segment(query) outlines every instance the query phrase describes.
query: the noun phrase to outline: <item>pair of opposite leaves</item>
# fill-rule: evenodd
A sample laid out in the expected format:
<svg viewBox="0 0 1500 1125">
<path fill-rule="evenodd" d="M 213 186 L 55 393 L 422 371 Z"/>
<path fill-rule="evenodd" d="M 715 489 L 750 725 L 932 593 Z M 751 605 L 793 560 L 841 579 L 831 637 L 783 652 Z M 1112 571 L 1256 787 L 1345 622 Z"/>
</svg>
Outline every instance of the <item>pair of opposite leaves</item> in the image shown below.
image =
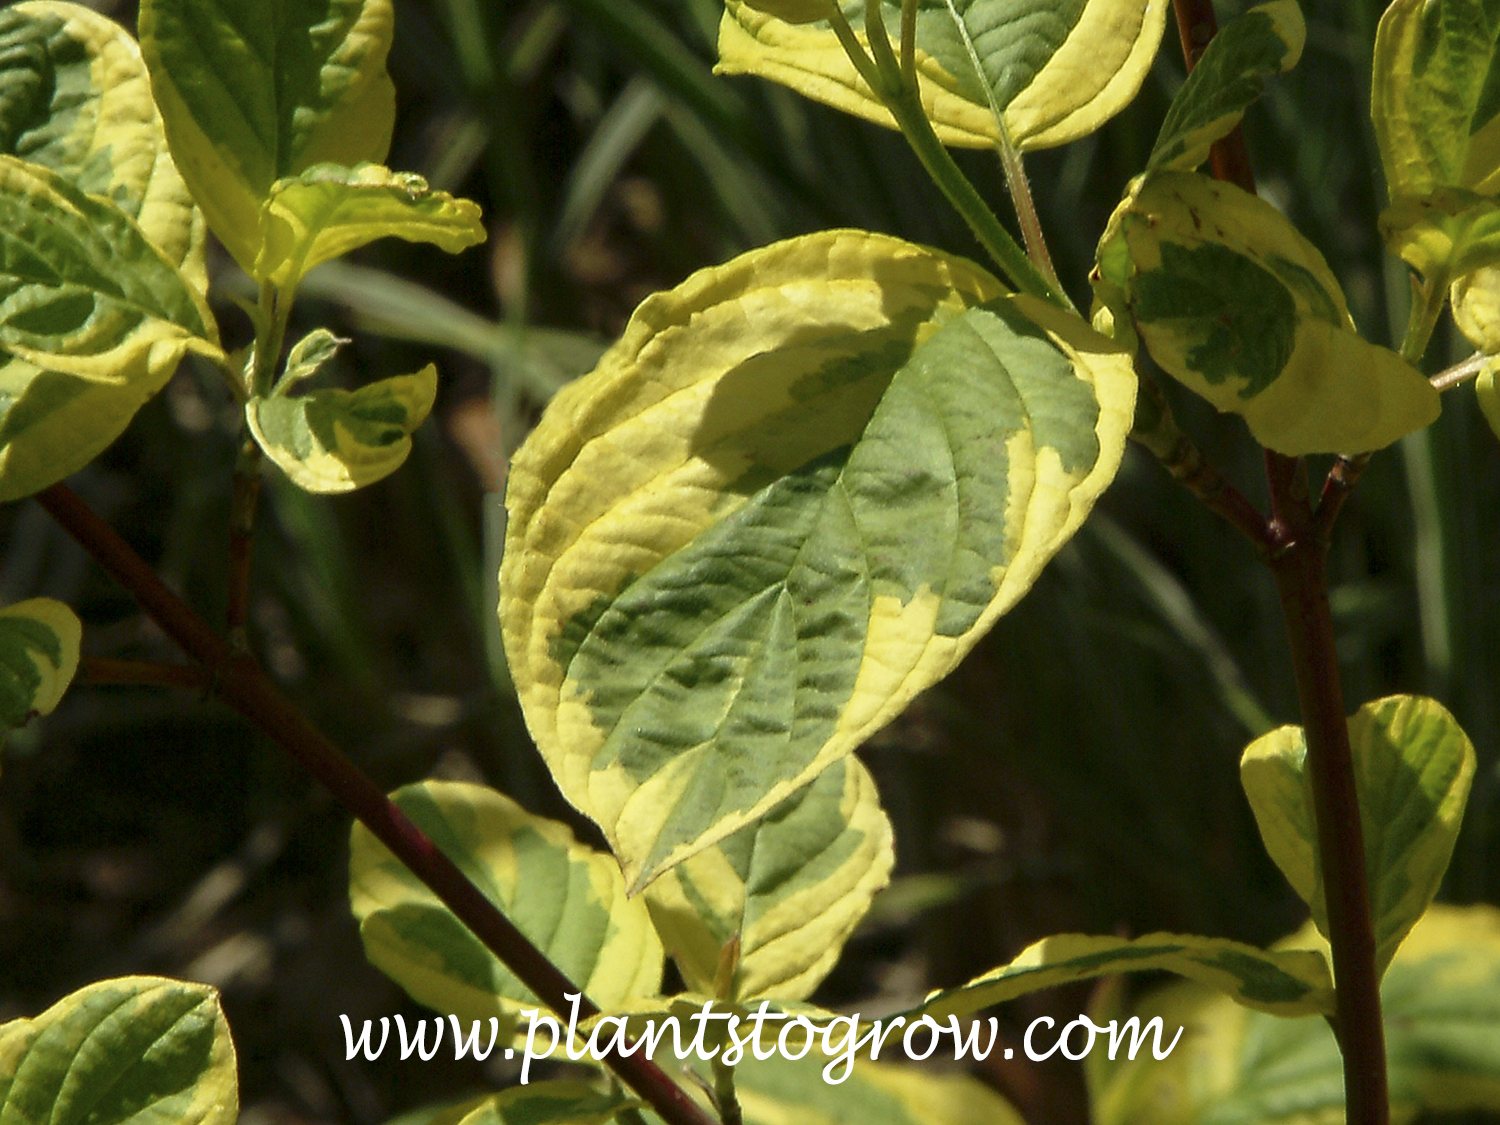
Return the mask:
<svg viewBox="0 0 1500 1125">
<path fill-rule="evenodd" d="M 1135 379 L 1129 354 L 1069 313 L 1014 295 L 975 264 L 882 236 L 832 231 L 755 251 L 647 301 L 597 370 L 559 395 L 511 468 L 501 610 L 511 667 L 533 734 L 566 796 L 601 825 L 634 887 L 759 816 L 860 742 L 951 669 L 1070 536 L 1116 471 L 1132 415 Z M 1189 172 L 1257 94 L 1262 76 L 1288 67 L 1301 49 L 1301 19 L 1293 0 L 1280 0 L 1229 24 L 1174 107 L 1148 173 L 1121 205 L 1101 247 L 1098 287 L 1175 373 L 1219 404 L 1246 414 L 1262 440 L 1287 452 L 1370 449 L 1432 419 L 1437 395 L 1415 370 L 1354 334 L 1343 297 L 1320 255 L 1266 204 Z M 723 26 L 741 28 L 745 5 L 733 5 Z"/>
</svg>

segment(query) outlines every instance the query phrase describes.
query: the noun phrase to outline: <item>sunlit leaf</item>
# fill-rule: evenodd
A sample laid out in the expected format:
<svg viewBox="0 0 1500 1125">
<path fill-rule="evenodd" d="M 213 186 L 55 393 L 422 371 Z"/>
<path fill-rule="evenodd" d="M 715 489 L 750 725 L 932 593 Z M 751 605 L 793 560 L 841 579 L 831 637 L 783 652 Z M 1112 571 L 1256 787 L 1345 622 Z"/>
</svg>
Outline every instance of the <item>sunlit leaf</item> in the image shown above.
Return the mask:
<svg viewBox="0 0 1500 1125">
<path fill-rule="evenodd" d="M 835 764 L 760 819 L 678 865 L 646 889 L 654 922 L 688 987 L 713 996 L 719 974 L 729 968 L 727 999 L 744 1000 L 765 996 L 788 1000 L 805 998 L 832 969 L 848 937 L 868 909 L 872 896 L 887 883 L 894 858 L 890 823 L 881 808 L 873 780 L 859 760 L 849 757 Z M 724 966 L 725 947 L 737 938 L 728 966 Z"/>
<path fill-rule="evenodd" d="M 431 189 L 420 176 L 394 172 L 380 165 L 368 164 L 353 168 L 322 164 L 274 185 L 261 217 L 263 240 L 253 275 L 285 289 L 293 287 L 312 268 L 377 239 L 392 236 L 415 242 L 432 242 L 451 254 L 483 241 L 486 236 L 477 204 Z"/>
<path fill-rule="evenodd" d="M 1129 356 L 1077 318 L 1023 297 L 1000 297 L 999 283 L 969 263 L 890 238 L 859 232 L 826 232 L 756 250 L 648 300 L 597 369 L 559 394 L 511 466 L 501 612 L 509 658 L 529 726 L 566 797 L 601 825 L 634 888 L 761 815 L 898 714 L 912 696 L 949 672 L 1079 525 L 1118 467 L 1133 405 L 1135 379 Z"/>
<path fill-rule="evenodd" d="M 276 382 L 275 391 L 276 395 L 284 395 L 296 384 L 317 374 L 336 354 L 340 348 L 351 341 L 335 335 L 327 329 L 320 328 L 314 330 L 300 340 L 289 350 L 283 371 Z"/>
<path fill-rule="evenodd" d="M 162 366 L 154 379 L 126 384 L 104 383 L 41 369 L 14 358 L 0 364 L 0 503 L 35 494 L 86 466 L 123 432 L 138 409 L 159 390 L 171 371 Z"/>
<path fill-rule="evenodd" d="M 1260 97 L 1265 77 L 1290 70 L 1299 60 L 1305 40 L 1306 27 L 1297 0 L 1272 0 L 1227 23 L 1211 42 L 1173 100 L 1148 161 L 1149 169 L 1193 170 L 1209 158 L 1210 145 L 1236 128 L 1246 109 Z"/>
<path fill-rule="evenodd" d="M 1500 26 L 1487 0 L 1395 0 L 1386 8 L 1377 32 L 1372 93 L 1372 115 L 1388 188 L 1393 201 L 1423 196 L 1441 187 L 1456 187 L 1483 194 L 1500 191 L 1500 71 L 1496 68 Z"/>
<path fill-rule="evenodd" d="M 615 861 L 575 841 L 565 825 L 529 814 L 497 791 L 471 784 L 423 782 L 393 793 L 396 803 L 515 925 L 597 1003 L 606 1008 L 636 996 L 656 994 L 664 956 L 643 901 L 628 899 Z M 368 958 L 419 1002 L 464 1021 L 501 1017 L 538 1005 L 536 999 L 440 901 L 362 826 L 355 825 L 351 843 L 350 896 Z"/>
<path fill-rule="evenodd" d="M 213 322 L 201 297 L 124 212 L 105 200 L 84 194 L 53 171 L 0 154 L 0 221 L 10 236 L 0 243 L 0 346 L 32 364 L 89 379 L 117 384 L 163 382 L 185 351 L 194 346 L 213 347 L 200 338 L 213 336 Z"/>
<path fill-rule="evenodd" d="M 1378 968 L 1383 971 L 1408 932 L 1437 893 L 1454 846 L 1475 767 L 1474 749 L 1453 717 L 1435 701 L 1421 697 L 1395 696 L 1365 704 L 1349 722 L 1377 947 Z M 1309 907 L 1320 930 L 1327 932 L 1326 907 L 1302 728 L 1288 725 L 1259 738 L 1246 749 L 1241 766 L 1242 779 L 1268 851 Z"/>
<path fill-rule="evenodd" d="M 263 450 L 298 486 L 315 493 L 341 493 L 378 481 L 400 467 L 411 450 L 411 434 L 429 414 L 437 392 L 437 369 L 430 364 L 414 375 L 389 377 L 354 390 L 323 389 L 292 397 L 279 393 L 287 388 L 285 381 L 273 396 L 252 398 L 245 407 L 250 430 Z"/>
<path fill-rule="evenodd" d="M 177 1125 L 234 1125 L 238 1117 L 237 1071 L 233 1045 L 214 989 L 204 985 L 151 977 L 127 977 L 95 983 L 69 995 L 35 1019 L 17 1019 L 0 1027 L 0 1121 L 10 1125 L 139 1125 L 169 1121 Z"/>
<path fill-rule="evenodd" d="M 107 197 L 134 220 L 145 234 L 201 293 L 207 286 L 204 258 L 205 224 L 171 158 L 137 43 L 117 23 L 81 5 L 53 0 L 27 0 L 0 11 L 0 151 L 50 168 L 84 192 Z"/>
<path fill-rule="evenodd" d="M 1431 422 L 1440 411 L 1439 396 L 1430 383 L 1392 351 L 1367 343 L 1356 333 L 1341 290 L 1321 254 L 1268 203 L 1233 186 L 1194 173 L 1166 171 L 1136 179 L 1100 240 L 1094 290 L 1118 320 L 1129 318 L 1157 364 L 1221 410 L 1242 414 L 1258 442 L 1287 455 L 1327 452 L 1355 453 L 1380 448 Z"/>
<path fill-rule="evenodd" d="M 933 992 L 917 1011 L 942 1019 L 949 1015 L 964 1016 L 1028 993 L 1065 983 L 1132 971 L 1169 971 L 1214 988 L 1247 1007 L 1283 1015 L 1333 1010 L 1332 984 L 1322 955 L 1305 951 L 1268 951 L 1225 939 L 1173 934 L 1154 934 L 1135 939 L 1067 934 L 1049 937 L 1030 945 L 1015 959 L 959 987 Z"/>
<path fill-rule="evenodd" d="M 82 626 L 71 608 L 50 598 L 35 598 L 0 609 L 0 728 L 14 728 L 22 725 L 33 715 L 50 713 L 56 707 L 77 669 Z"/>
<path fill-rule="evenodd" d="M 1380 217 L 1380 229 L 1390 249 L 1425 277 L 1445 276 L 1457 279 L 1500 262 L 1500 201 L 1457 188 L 1439 188 L 1427 195 L 1396 200 Z"/>
<path fill-rule="evenodd" d="M 286 0 L 268 5 L 262 0 L 142 0 L 139 25 L 141 44 L 174 158 L 215 233 L 247 273 L 253 269 L 260 247 L 259 213 L 275 182 L 324 162 L 348 166 L 386 159 L 394 120 L 394 91 L 384 65 L 391 41 L 393 16 L 390 0 Z"/>
<path fill-rule="evenodd" d="M 1092 132 L 1132 100 L 1156 53 L 1169 5 L 1163 0 L 954 0 L 954 5 L 979 58 L 983 73 L 976 72 L 947 0 L 919 0 L 916 49 L 922 100 L 940 138 L 950 144 L 986 148 L 1000 139 L 990 102 L 1001 110 L 1011 139 L 1023 150 L 1059 145 Z M 862 81 L 827 22 L 792 25 L 743 0 L 728 0 L 719 36 L 720 72 L 757 74 L 845 111 L 888 126 L 893 124 L 890 114 Z M 840 0 L 844 13 L 863 39 L 864 0 Z M 880 9 L 892 36 L 899 37 L 900 5 L 884 2 Z"/>
<path fill-rule="evenodd" d="M 1137 1008 L 1142 1019 L 1159 1015 L 1169 1027 L 1185 1026 L 1180 1043 L 1167 1060 L 1156 1061 L 1147 1053 L 1092 1072 L 1102 1080 L 1090 1090 L 1097 1125 L 1227 1125 L 1246 1121 L 1266 1125 L 1342 1125 L 1344 1114 L 1342 1059 L 1329 1024 L 1322 1018 L 1283 1019 L 1239 1007 L 1199 986 L 1184 984 L 1146 995 Z M 1500 1109 L 1500 913 L 1490 906 L 1458 907 L 1435 905 L 1417 925 L 1394 959 L 1382 985 L 1392 1121 L 1404 1125 L 1424 1110 L 1441 1113 Z M 1308 946 L 1317 940 L 1310 927 L 1283 945 Z"/>
<path fill-rule="evenodd" d="M 1452 309 L 1455 322 L 1466 337 L 1484 354 L 1500 354 L 1500 268 L 1485 267 L 1455 281 L 1450 290 Z"/>
</svg>

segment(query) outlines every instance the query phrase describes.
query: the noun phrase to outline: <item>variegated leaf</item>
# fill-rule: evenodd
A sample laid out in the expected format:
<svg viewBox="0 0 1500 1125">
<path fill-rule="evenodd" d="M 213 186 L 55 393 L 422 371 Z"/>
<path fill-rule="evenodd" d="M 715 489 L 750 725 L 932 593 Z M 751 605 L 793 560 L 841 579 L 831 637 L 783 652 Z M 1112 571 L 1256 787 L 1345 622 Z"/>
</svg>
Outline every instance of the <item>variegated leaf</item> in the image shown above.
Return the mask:
<svg viewBox="0 0 1500 1125">
<path fill-rule="evenodd" d="M 100 382 L 161 386 L 185 351 L 194 346 L 214 350 L 215 326 L 203 298 L 125 212 L 102 198 L 87 195 L 54 171 L 0 154 L 0 219 L 11 236 L 0 242 L 0 347 L 37 366 Z"/>
<path fill-rule="evenodd" d="M 273 185 L 261 215 L 262 243 L 253 273 L 258 279 L 268 280 L 284 290 L 291 290 L 310 269 L 377 239 L 393 236 L 409 241 L 432 242 L 451 254 L 483 241 L 486 236 L 477 204 L 431 189 L 420 176 L 396 172 L 372 163 L 353 168 L 322 164 Z"/>
<path fill-rule="evenodd" d="M 275 394 L 250 399 L 245 408 L 250 431 L 263 450 L 299 487 L 318 494 L 349 491 L 380 480 L 400 467 L 410 452 L 412 431 L 429 415 L 437 392 L 437 369 L 430 364 L 414 375 L 388 377 L 355 390 L 327 389 L 291 397 L 282 393 L 291 386 L 285 379 Z"/>
<path fill-rule="evenodd" d="M 632 997 L 654 995 L 659 986 L 664 954 L 643 902 L 627 899 L 617 864 L 609 857 L 578 843 L 564 825 L 528 814 L 504 795 L 483 786 L 425 781 L 393 793 L 395 802 L 508 918 L 597 1003 L 608 1009 Z M 355 825 L 351 843 L 350 896 L 369 960 L 420 1002 L 465 1021 L 496 1016 L 508 1020 L 517 1010 L 537 1007 L 536 999 L 467 928 L 365 828 Z"/>
<path fill-rule="evenodd" d="M 390 0 L 284 0 L 268 6 L 264 0 L 142 0 L 139 25 L 141 45 L 175 160 L 214 232 L 246 272 L 252 272 L 260 250 L 260 212 L 275 183 L 323 162 L 352 166 L 386 159 L 394 120 L 394 91 L 385 67 L 394 21 Z"/>
<path fill-rule="evenodd" d="M 891 828 L 868 770 L 853 756 L 834 764 L 763 817 L 675 867 L 645 891 L 657 929 L 690 989 L 742 1002 L 764 996 L 793 1001 L 807 997 L 835 965 L 845 941 L 866 912 L 873 895 L 887 884 L 894 859 Z"/>
<path fill-rule="evenodd" d="M 1129 356 L 1077 318 L 1025 297 L 1001 297 L 999 284 L 972 264 L 893 239 L 861 232 L 826 232 L 756 250 L 647 301 L 595 372 L 561 392 L 512 464 L 500 608 L 509 658 L 529 726 L 566 797 L 602 825 L 634 888 L 760 816 L 894 717 L 916 693 L 948 673 L 1074 531 L 1117 469 L 1133 406 L 1135 379 Z"/>
<path fill-rule="evenodd" d="M 993 110 L 999 109 L 1011 139 L 1022 150 L 1056 146 L 1094 131 L 1133 99 L 1156 54 L 1169 4 L 1159 0 L 951 0 L 919 0 L 916 52 L 922 101 L 939 137 L 949 144 L 986 148 L 1001 139 Z M 753 73 L 788 86 L 812 98 L 880 124 L 893 125 L 891 115 L 861 79 L 826 21 L 793 25 L 769 14 L 764 3 L 728 0 L 719 35 L 720 73 Z M 840 6 L 862 39 L 865 0 L 841 0 Z M 879 6 L 887 28 L 899 36 L 900 4 L 886 0 Z"/>
<path fill-rule="evenodd" d="M 55 0 L 25 0 L 0 11 L 0 151 L 48 167 L 85 193 L 105 196 L 128 215 L 200 293 L 206 291 L 205 224 L 169 154 L 161 120 L 152 97 L 149 78 L 137 44 L 119 24 L 82 5 Z"/>
<path fill-rule="evenodd" d="M 57 705 L 78 668 L 82 624 L 68 606 L 49 598 L 34 598 L 0 609 L 0 728 L 18 728 L 33 715 L 50 713 Z"/>
<path fill-rule="evenodd" d="M 1432 901 L 1444 876 L 1456 840 L 1475 767 L 1475 750 L 1453 717 L 1435 700 L 1410 696 L 1393 696 L 1365 704 L 1349 721 L 1379 967 L 1383 972 L 1408 932 Z M 1242 780 L 1269 853 L 1311 909 L 1319 929 L 1327 933 L 1327 919 L 1311 789 L 1305 762 L 1307 749 L 1302 728 L 1288 725 L 1259 738 L 1246 749 L 1241 765 Z"/>
<path fill-rule="evenodd" d="M 204 985 L 152 977 L 127 977 L 94 983 L 70 995 L 34 1019 L 17 1019 L 0 1027 L 0 1121 L 22 1125 L 135 1125 L 168 1120 L 176 1125 L 234 1125 L 239 1117 L 236 1056 L 215 990 Z"/>
<path fill-rule="evenodd" d="M 1234 186 L 1190 172 L 1163 171 L 1136 179 L 1099 242 L 1094 291 L 1119 322 L 1128 318 L 1158 365 L 1221 410 L 1242 414 L 1259 443 L 1284 454 L 1355 453 L 1380 448 L 1433 421 L 1440 409 L 1438 393 L 1423 376 L 1392 351 L 1367 343 L 1355 330 L 1342 291 L 1322 256 L 1272 205 Z"/>
<path fill-rule="evenodd" d="M 1265 77 L 1290 70 L 1299 61 L 1307 32 L 1298 0 L 1274 0 L 1256 7 L 1226 24 L 1211 42 L 1173 100 L 1148 161 L 1148 169 L 1194 170 L 1208 159 L 1211 145 L 1237 127 L 1246 109 L 1260 97 Z"/>
<path fill-rule="evenodd" d="M 1092 1108 L 1097 1125 L 1200 1125 L 1207 1122 L 1255 1122 L 1259 1125 L 1331 1125 L 1345 1120 L 1343 1060 L 1328 1022 L 1322 1018 L 1286 1019 L 1244 1009 L 1196 984 L 1182 984 L 1144 996 L 1137 1008 L 1142 1021 L 1159 1015 L 1169 1027 L 1184 1026 L 1181 1041 L 1166 1060 L 1157 1060 L 1144 1051 L 1132 1062 L 1124 1058 L 1090 1067 Z M 1396 955 L 1382 984 L 1392 1123 L 1406 1125 L 1422 1115 L 1500 1110 L 1500 912 L 1489 906 L 1459 907 L 1434 905 Z M 1311 926 L 1282 945 L 1302 947 L 1318 943 Z"/>
<path fill-rule="evenodd" d="M 1500 24 L 1488 0 L 1394 0 L 1386 9 L 1379 24 L 1375 48 L 1371 110 L 1388 188 L 1393 201 L 1424 196 L 1440 187 L 1455 187 L 1490 196 L 1500 190 Z"/>
<path fill-rule="evenodd" d="M 1282 1015 L 1333 1011 L 1333 992 L 1327 964 L 1321 954 L 1305 951 L 1268 951 L 1225 939 L 1173 934 L 1154 934 L 1135 939 L 1070 934 L 1048 937 L 1028 947 L 1012 961 L 958 987 L 932 993 L 914 1014 L 966 1016 L 1017 996 L 1069 982 L 1132 971 L 1170 971 L 1219 991 L 1243 1006 Z"/>
</svg>

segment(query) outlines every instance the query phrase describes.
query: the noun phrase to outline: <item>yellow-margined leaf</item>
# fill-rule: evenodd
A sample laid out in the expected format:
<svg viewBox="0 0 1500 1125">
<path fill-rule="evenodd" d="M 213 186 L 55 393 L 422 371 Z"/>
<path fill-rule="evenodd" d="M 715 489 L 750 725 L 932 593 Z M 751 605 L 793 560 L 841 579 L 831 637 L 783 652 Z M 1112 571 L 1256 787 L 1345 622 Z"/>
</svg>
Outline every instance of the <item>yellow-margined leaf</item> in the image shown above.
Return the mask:
<svg viewBox="0 0 1500 1125">
<path fill-rule="evenodd" d="M 0 364 L 0 503 L 32 495 L 81 469 L 103 451 L 123 432 L 136 412 L 158 391 L 171 371 L 159 368 L 157 378 L 126 384 L 105 383 L 45 370 L 13 358 Z"/>
<path fill-rule="evenodd" d="M 608 1009 L 632 997 L 654 995 L 659 987 L 664 954 L 643 902 L 628 899 L 615 861 L 575 841 L 567 826 L 529 814 L 497 791 L 471 784 L 424 782 L 396 791 L 392 799 L 517 927 L 595 1002 Z M 509 1019 L 517 1010 L 537 1007 L 537 1000 L 421 882 L 363 827 L 355 825 L 351 843 L 350 896 L 369 960 L 420 1002 L 465 1022 L 494 1016 Z"/>
<path fill-rule="evenodd" d="M 1168 1027 L 1185 1027 L 1180 1043 L 1165 1061 L 1146 1054 L 1091 1069 L 1091 1102 L 1098 1125 L 1198 1125 L 1205 1122 L 1254 1122 L 1258 1125 L 1341 1125 L 1345 1119 L 1342 1058 L 1328 1022 L 1321 1018 L 1283 1019 L 1242 1008 L 1196 984 L 1181 984 L 1145 995 L 1135 1009 L 1142 1021 L 1160 1015 Z M 1500 913 L 1490 906 L 1432 906 L 1396 954 L 1382 985 L 1392 1122 L 1403 1125 L 1421 1114 L 1500 1110 Z M 1320 942 L 1310 926 L 1277 947 L 1309 947 Z"/>
<path fill-rule="evenodd" d="M 81 5 L 57 0 L 26 0 L 0 12 L 0 78 L 7 94 L 0 101 L 0 151 L 46 166 L 88 194 L 105 196 L 133 218 L 146 235 L 201 293 L 206 292 L 205 223 L 171 158 L 138 45 L 119 24 Z"/>
<path fill-rule="evenodd" d="M 1389 248 L 1426 278 L 1446 277 L 1459 279 L 1500 262 L 1500 200 L 1456 188 L 1440 187 L 1423 196 L 1399 198 L 1380 215 L 1379 228 Z"/>
<path fill-rule="evenodd" d="M 1307 951 L 1269 951 L 1225 939 L 1173 934 L 1154 934 L 1135 939 L 1069 934 L 1048 937 L 1031 945 L 1010 962 L 959 987 L 935 992 L 912 1015 L 964 1016 L 1024 994 L 1065 983 L 1132 971 L 1169 971 L 1214 988 L 1246 1007 L 1286 1016 L 1333 1010 L 1333 991 L 1326 963 L 1321 954 Z"/>
<path fill-rule="evenodd" d="M 54 171 L 0 154 L 0 219 L 11 236 L 0 244 L 0 277 L 6 297 L 0 303 L 0 347 L 37 366 L 91 380 L 119 384 L 163 384 L 184 352 L 192 347 L 215 351 L 216 329 L 203 298 L 125 212 L 102 198 L 86 195 Z"/>
<path fill-rule="evenodd" d="M 807 997 L 834 966 L 846 940 L 867 910 L 874 894 L 887 884 L 894 859 L 891 830 L 869 771 L 853 756 L 834 764 L 763 817 L 681 863 L 646 889 L 646 898 L 658 930 L 689 988 L 712 996 L 727 983 L 726 999 L 745 1001 L 761 997 L 795 1000 Z M 725 947 L 737 937 L 738 947 L 729 951 L 730 965 L 724 965 Z M 726 968 L 731 974 L 726 982 L 717 979 Z"/>
<path fill-rule="evenodd" d="M 346 492 L 379 480 L 398 469 L 411 451 L 411 433 L 426 419 L 436 397 L 437 371 L 431 363 L 414 375 L 388 377 L 355 390 L 325 389 L 294 397 L 278 394 L 250 399 L 245 408 L 249 428 L 262 449 L 299 487 L 314 493 Z"/>
<path fill-rule="evenodd" d="M 1136 179 L 1099 242 L 1095 292 L 1118 320 L 1129 318 L 1157 364 L 1221 410 L 1242 414 L 1258 442 L 1283 454 L 1354 453 L 1380 448 L 1434 420 L 1440 409 L 1438 393 L 1423 376 L 1392 351 L 1367 343 L 1356 332 L 1341 289 L 1320 253 L 1268 203 L 1234 186 L 1190 172 L 1163 171 Z"/>
<path fill-rule="evenodd" d="M 1474 749 L 1454 718 L 1435 700 L 1410 696 L 1394 696 L 1365 704 L 1348 722 L 1360 808 L 1379 970 L 1384 970 L 1409 931 L 1437 893 L 1454 846 L 1475 767 Z M 1310 908 L 1318 928 L 1326 933 L 1327 919 L 1310 784 L 1306 772 L 1306 745 L 1302 728 L 1288 725 L 1263 736 L 1246 748 L 1241 764 L 1242 781 L 1269 853 Z"/>
<path fill-rule="evenodd" d="M 1440 187 L 1455 187 L 1486 195 L 1500 191 L 1500 102 L 1494 95 L 1492 70 L 1500 40 L 1500 23 L 1496 23 L 1485 0 L 1395 0 L 1386 8 L 1377 32 L 1373 71 L 1372 116 L 1389 192 L 1393 200 L 1424 196 Z"/>
<path fill-rule="evenodd" d="M 915 694 L 948 673 L 1074 532 L 1117 469 L 1133 410 L 1135 379 L 1129 355 L 1077 318 L 1025 297 L 1003 297 L 998 282 L 971 263 L 884 236 L 838 230 L 779 243 L 701 273 L 644 303 L 595 372 L 560 392 L 511 466 L 500 609 L 509 659 L 529 726 L 566 797 L 601 825 L 634 888 L 762 815 L 897 715 Z"/>
<path fill-rule="evenodd" d="M 1484 0 L 1395 0 L 1386 10 L 1378 27 L 1373 69 L 1372 116 L 1392 205 L 1380 218 L 1381 232 L 1392 249 L 1426 277 L 1459 278 L 1465 273 L 1500 260 L 1500 211 L 1493 198 L 1500 189 L 1500 102 L 1495 98 L 1494 69 L 1500 45 L 1500 29 Z"/>
<path fill-rule="evenodd" d="M 262 244 L 253 273 L 258 279 L 270 281 L 284 290 L 293 288 L 309 270 L 379 238 L 390 237 L 433 243 L 452 254 L 483 241 L 486 236 L 477 204 L 429 188 L 419 175 L 394 172 L 380 165 L 366 164 L 353 168 L 322 164 L 274 185 L 261 216 Z"/>
<path fill-rule="evenodd" d="M 275 183 L 323 162 L 350 166 L 386 159 L 394 118 L 394 91 L 385 67 L 394 21 L 390 0 L 176 0 L 142 0 L 139 25 L 141 45 L 175 160 L 212 228 L 243 269 L 252 273 L 260 248 L 260 212 Z"/>
<path fill-rule="evenodd" d="M 0 152 L 46 168 L 81 193 L 102 197 L 130 219 L 200 297 L 207 288 L 204 258 L 205 224 L 172 161 L 138 46 L 118 24 L 80 5 L 53 0 L 28 0 L 0 12 Z M 59 359 L 56 364 L 73 368 L 73 373 L 44 369 L 0 352 L 0 501 L 33 494 L 84 466 L 121 434 L 139 407 L 160 389 L 176 365 L 177 345 L 159 343 L 149 327 L 133 343 L 104 357 Z M 119 260 L 93 262 L 107 277 L 111 268 L 128 272 L 133 237 L 110 247 Z M 46 360 L 47 343 L 23 337 L 33 358 Z M 74 290 L 49 294 L 66 302 L 82 300 Z M 33 287 L 20 300 L 34 306 L 42 293 Z"/>
<path fill-rule="evenodd" d="M 97 982 L 67 996 L 35 1019 L 20 1019 L 0 1026 L 0 1122 L 55 1125 L 134 1125 L 169 1121 L 176 1125 L 234 1125 L 238 1117 L 237 1071 L 233 1045 L 214 988 L 204 985 L 152 977 L 127 977 Z"/>
<path fill-rule="evenodd" d="M 54 710 L 77 670 L 81 637 L 81 624 L 69 606 L 49 598 L 35 598 L 0 609 L 0 727 L 13 728 L 22 725 L 33 714 L 46 714 Z"/>
<path fill-rule="evenodd" d="M 916 51 L 922 101 L 939 137 L 948 144 L 986 148 L 1001 139 L 991 104 L 1000 110 L 1012 141 L 1022 150 L 1056 146 L 1094 131 L 1133 99 L 1156 53 L 1169 5 L 1163 0 L 952 0 L 919 0 Z M 719 35 L 720 73 L 750 73 L 784 84 L 812 98 L 879 124 L 894 125 L 890 113 L 859 77 L 827 21 L 793 25 L 767 13 L 767 4 L 728 0 Z M 841 0 L 841 8 L 862 39 L 865 5 L 863 0 Z M 880 4 L 886 27 L 899 36 L 900 3 Z M 973 45 L 983 73 L 975 71 L 966 39 Z"/>
<path fill-rule="evenodd" d="M 1254 8 L 1226 24 L 1212 40 L 1172 102 L 1148 161 L 1149 169 L 1193 170 L 1207 160 L 1213 143 L 1236 128 L 1247 108 L 1260 96 L 1265 76 L 1290 70 L 1300 58 L 1307 33 L 1298 0 L 1273 0 Z"/>
</svg>

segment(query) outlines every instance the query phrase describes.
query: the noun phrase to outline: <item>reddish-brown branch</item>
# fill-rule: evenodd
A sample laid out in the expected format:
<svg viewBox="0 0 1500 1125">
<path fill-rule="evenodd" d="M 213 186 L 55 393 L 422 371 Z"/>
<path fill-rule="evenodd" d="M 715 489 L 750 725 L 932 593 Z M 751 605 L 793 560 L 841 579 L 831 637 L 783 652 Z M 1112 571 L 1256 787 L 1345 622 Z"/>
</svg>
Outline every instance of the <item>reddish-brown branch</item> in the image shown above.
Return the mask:
<svg viewBox="0 0 1500 1125">
<path fill-rule="evenodd" d="M 459 918 L 539 999 L 558 1012 L 571 1007 L 563 995 L 581 992 L 385 795 L 372 781 L 308 721 L 301 711 L 274 686 L 250 656 L 237 652 L 158 578 L 133 549 L 66 486 L 54 485 L 36 498 L 100 565 L 130 591 L 149 616 L 190 655 L 212 673 L 215 692 L 293 756 L 319 780 Z M 604 1061 L 670 1125 L 713 1125 L 711 1118 L 658 1067 L 638 1051 L 630 1056 L 612 1052 Z M 586 1016 L 598 1013 L 597 1007 L 584 998 L 579 1012 Z"/>
<path fill-rule="evenodd" d="M 205 692 L 211 691 L 213 686 L 212 672 L 200 666 L 171 664 L 97 657 L 84 655 L 81 659 L 73 683 L 87 685 L 130 685 L 183 688 Z"/>
<path fill-rule="evenodd" d="M 1317 512 L 1312 506 L 1305 461 L 1266 450 L 1265 463 L 1272 504 L 1271 531 L 1278 545 L 1268 559 L 1275 578 L 1286 624 L 1307 747 L 1307 767 L 1312 791 L 1336 989 L 1336 1027 L 1343 1056 L 1347 1122 L 1351 1125 L 1389 1125 L 1389 1098 L 1383 1020 L 1361 821 L 1327 585 L 1327 549 L 1333 521 L 1364 465 L 1361 461 L 1338 463 L 1325 482 Z M 1189 70 L 1218 31 L 1211 0 L 1173 0 Z M 1254 194 L 1256 184 L 1240 129 L 1214 144 L 1211 157 L 1214 176 Z"/>
</svg>

